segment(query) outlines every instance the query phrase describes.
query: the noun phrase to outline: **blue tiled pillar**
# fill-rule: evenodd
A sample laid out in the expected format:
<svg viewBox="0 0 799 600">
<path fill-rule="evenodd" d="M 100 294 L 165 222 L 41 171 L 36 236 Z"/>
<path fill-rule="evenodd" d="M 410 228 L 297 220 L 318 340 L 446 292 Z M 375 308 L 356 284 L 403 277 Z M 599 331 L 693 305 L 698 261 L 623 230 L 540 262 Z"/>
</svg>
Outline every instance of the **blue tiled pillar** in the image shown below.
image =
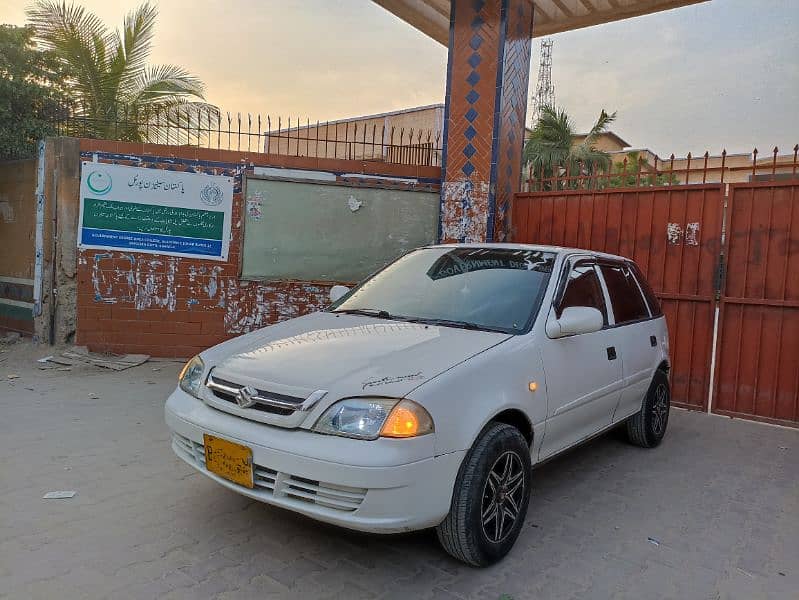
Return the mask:
<svg viewBox="0 0 799 600">
<path fill-rule="evenodd" d="M 521 159 L 526 115 L 533 17 L 532 0 L 452 0 L 444 134 L 444 167 L 441 197 L 440 241 L 503 241 L 508 233 L 510 199 L 519 188 L 521 177 Z"/>
</svg>

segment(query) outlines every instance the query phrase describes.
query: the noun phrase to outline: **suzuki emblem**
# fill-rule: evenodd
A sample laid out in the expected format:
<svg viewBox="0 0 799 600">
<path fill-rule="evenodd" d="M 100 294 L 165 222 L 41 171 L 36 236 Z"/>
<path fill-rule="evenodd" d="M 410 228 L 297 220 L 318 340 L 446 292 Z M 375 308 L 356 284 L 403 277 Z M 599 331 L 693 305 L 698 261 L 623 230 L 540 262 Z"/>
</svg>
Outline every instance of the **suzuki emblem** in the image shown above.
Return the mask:
<svg viewBox="0 0 799 600">
<path fill-rule="evenodd" d="M 256 396 L 258 395 L 258 391 L 253 386 L 246 386 L 237 391 L 236 400 L 237 404 L 242 408 L 249 408 L 257 403 Z"/>
</svg>

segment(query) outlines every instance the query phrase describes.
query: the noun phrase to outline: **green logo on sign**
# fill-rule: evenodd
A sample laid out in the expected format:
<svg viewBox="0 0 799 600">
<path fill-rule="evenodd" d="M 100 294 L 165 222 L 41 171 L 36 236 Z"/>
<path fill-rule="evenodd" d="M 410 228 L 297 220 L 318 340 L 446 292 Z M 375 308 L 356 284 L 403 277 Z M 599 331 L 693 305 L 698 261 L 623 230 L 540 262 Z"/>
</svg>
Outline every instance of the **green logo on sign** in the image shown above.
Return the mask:
<svg viewBox="0 0 799 600">
<path fill-rule="evenodd" d="M 112 189 L 112 180 L 110 175 L 106 171 L 98 170 L 90 173 L 87 178 L 87 185 L 92 192 L 98 195 L 105 195 Z"/>
</svg>

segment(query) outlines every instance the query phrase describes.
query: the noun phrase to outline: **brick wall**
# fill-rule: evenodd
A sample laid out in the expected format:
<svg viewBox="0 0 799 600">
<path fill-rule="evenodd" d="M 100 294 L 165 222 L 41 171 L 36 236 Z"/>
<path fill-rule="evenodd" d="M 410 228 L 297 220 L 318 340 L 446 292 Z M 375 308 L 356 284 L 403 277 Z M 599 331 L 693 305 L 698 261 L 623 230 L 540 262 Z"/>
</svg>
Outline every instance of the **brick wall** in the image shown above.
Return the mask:
<svg viewBox="0 0 799 600">
<path fill-rule="evenodd" d="M 337 173 L 340 180 L 343 173 L 417 178 L 430 187 L 438 187 L 440 168 L 386 164 L 377 162 L 278 156 L 253 153 L 90 140 L 81 140 L 81 159 L 126 165 L 173 170 L 187 170 L 234 177 L 232 236 L 228 260 L 224 262 L 117 251 L 85 250 L 78 251 L 77 342 L 97 351 L 141 353 L 169 357 L 187 357 L 224 340 L 269 324 L 320 309 L 328 303 L 329 282 L 285 281 L 268 282 L 239 280 L 239 270 L 242 235 L 242 182 L 244 173 L 256 166 L 265 166 L 321 170 Z M 373 180 L 358 181 L 357 176 L 346 179 L 349 184 L 375 185 Z"/>
</svg>

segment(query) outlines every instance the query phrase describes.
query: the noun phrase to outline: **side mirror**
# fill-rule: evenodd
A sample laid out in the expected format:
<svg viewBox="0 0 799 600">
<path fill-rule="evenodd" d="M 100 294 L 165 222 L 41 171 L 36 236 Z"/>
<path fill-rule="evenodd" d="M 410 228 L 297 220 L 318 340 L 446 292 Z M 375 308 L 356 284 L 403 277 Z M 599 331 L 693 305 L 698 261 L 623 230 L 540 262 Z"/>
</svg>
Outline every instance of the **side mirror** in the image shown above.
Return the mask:
<svg viewBox="0 0 799 600">
<path fill-rule="evenodd" d="M 604 325 L 604 319 L 601 312 L 598 309 L 590 307 L 569 307 L 563 310 L 560 318 L 555 318 L 554 310 L 548 320 L 546 326 L 547 335 L 551 338 L 559 338 L 569 336 L 596 332 L 601 330 Z"/>
<path fill-rule="evenodd" d="M 346 286 L 340 285 L 334 285 L 330 290 L 329 295 L 330 301 L 335 302 L 348 293 L 350 289 Z"/>
</svg>

